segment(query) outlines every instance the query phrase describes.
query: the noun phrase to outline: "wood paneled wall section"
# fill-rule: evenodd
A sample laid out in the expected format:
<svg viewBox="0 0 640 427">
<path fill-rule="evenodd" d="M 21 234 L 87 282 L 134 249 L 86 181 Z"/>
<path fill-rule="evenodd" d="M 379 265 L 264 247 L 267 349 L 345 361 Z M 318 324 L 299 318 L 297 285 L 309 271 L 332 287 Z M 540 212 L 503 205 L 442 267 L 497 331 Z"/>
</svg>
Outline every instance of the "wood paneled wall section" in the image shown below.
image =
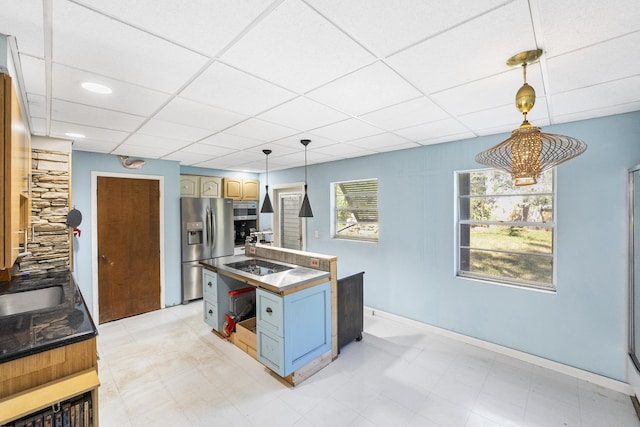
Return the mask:
<svg viewBox="0 0 640 427">
<path fill-rule="evenodd" d="M 7 397 L 78 372 L 93 368 L 97 370 L 97 359 L 96 338 L 87 340 L 0 364 L 0 399 Z"/>
</svg>

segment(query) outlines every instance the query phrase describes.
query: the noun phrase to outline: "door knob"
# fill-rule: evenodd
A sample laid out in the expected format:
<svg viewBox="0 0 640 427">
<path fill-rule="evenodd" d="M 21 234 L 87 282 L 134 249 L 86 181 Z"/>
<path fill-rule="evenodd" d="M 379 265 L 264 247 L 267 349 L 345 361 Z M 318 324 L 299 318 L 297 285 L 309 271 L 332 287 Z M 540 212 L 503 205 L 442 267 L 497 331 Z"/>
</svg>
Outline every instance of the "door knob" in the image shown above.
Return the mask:
<svg viewBox="0 0 640 427">
<path fill-rule="evenodd" d="M 100 255 L 100 257 L 102 261 L 106 261 L 107 259 L 105 255 Z"/>
<path fill-rule="evenodd" d="M 267 307 L 266 310 L 267 313 L 272 313 L 272 309 L 269 307 Z"/>
</svg>

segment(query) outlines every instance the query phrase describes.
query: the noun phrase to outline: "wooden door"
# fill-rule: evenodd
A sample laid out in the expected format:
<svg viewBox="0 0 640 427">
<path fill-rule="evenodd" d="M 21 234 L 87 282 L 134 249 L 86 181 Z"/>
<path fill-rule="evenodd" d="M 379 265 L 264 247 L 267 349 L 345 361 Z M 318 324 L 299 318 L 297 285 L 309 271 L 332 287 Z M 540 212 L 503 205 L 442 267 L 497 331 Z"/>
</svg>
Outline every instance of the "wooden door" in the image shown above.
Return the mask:
<svg viewBox="0 0 640 427">
<path fill-rule="evenodd" d="M 159 182 L 155 180 L 103 177 L 98 177 L 97 185 L 98 237 L 98 270 L 99 324 L 159 309 L 160 305 L 160 257 Z"/>
</svg>

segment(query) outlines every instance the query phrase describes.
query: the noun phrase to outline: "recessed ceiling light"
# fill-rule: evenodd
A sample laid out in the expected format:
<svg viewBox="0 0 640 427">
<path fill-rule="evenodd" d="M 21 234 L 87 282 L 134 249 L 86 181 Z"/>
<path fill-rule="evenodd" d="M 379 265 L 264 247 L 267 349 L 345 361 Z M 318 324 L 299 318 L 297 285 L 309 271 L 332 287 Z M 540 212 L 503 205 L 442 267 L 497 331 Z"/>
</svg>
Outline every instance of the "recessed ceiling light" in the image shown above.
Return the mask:
<svg viewBox="0 0 640 427">
<path fill-rule="evenodd" d="M 78 133 L 68 132 L 70 133 L 65 133 L 65 135 L 71 138 L 76 138 L 80 139 L 85 138 L 85 135 Z"/>
<path fill-rule="evenodd" d="M 110 94 L 112 93 L 112 89 L 104 85 L 98 83 L 92 82 L 84 82 L 80 85 L 86 90 L 94 93 L 103 94 Z"/>
</svg>

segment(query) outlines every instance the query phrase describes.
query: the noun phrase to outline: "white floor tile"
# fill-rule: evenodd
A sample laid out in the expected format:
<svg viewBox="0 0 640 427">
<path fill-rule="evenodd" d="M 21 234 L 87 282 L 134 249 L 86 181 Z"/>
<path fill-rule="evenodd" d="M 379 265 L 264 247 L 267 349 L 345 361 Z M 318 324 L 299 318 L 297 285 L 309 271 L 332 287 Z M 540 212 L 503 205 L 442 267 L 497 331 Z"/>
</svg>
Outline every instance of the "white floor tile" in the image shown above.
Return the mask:
<svg viewBox="0 0 640 427">
<path fill-rule="evenodd" d="M 640 427 L 640 422 L 627 395 L 433 333 L 405 326 L 379 316 L 366 315 L 363 341 L 350 343 L 342 349 L 338 359 L 296 387 L 290 387 L 270 374 L 261 364 L 233 345 L 213 334 L 202 320 L 202 300 L 98 326 L 98 346 L 101 386 L 99 391 L 100 427 L 136 427 L 146 425 L 180 427 L 216 426 L 339 427 L 385 427 L 389 426 L 430 427 L 519 427 L 523 426 Z"/>
</svg>

